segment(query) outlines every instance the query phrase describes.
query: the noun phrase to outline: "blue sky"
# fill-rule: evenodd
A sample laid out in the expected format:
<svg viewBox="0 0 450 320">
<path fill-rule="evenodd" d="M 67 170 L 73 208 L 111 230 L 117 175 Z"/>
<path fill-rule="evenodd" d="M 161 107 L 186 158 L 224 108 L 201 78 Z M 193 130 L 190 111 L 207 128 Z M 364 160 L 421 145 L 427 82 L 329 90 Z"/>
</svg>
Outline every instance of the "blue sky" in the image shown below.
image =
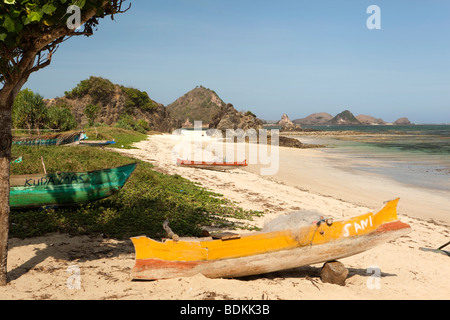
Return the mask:
<svg viewBox="0 0 450 320">
<path fill-rule="evenodd" d="M 301 118 L 316 112 L 327 112 L 334 115 L 349 108 L 355 115 L 366 114 L 392 121 L 404 116 L 417 123 L 450 123 L 450 1 L 444 0 L 313 0 L 282 0 L 278 1 L 254 0 L 134 0 L 129 12 L 117 16 L 115 21 L 103 20 L 94 36 L 73 38 L 63 44 L 53 58 L 51 66 L 32 75 L 25 86 L 47 98 L 60 96 L 91 75 L 102 76 L 116 83 L 147 91 L 153 100 L 167 105 L 198 85 L 202 85 L 216 91 L 225 102 L 231 103 L 239 110 L 250 110 L 263 119 L 280 119 L 285 112 L 293 119 Z M 369 30 L 366 25 L 368 7 L 375 4 L 381 8 L 381 30 Z"/>
</svg>

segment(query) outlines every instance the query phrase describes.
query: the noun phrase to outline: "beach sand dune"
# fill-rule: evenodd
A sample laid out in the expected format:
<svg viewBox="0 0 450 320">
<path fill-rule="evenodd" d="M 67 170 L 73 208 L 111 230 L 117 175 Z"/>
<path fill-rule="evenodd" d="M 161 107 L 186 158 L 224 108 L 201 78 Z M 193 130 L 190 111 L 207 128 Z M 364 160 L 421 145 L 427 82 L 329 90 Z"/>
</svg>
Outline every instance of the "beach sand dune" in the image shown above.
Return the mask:
<svg viewBox="0 0 450 320">
<path fill-rule="evenodd" d="M 406 236 L 364 253 L 341 260 L 349 270 L 349 276 L 345 287 L 321 283 L 320 270 L 322 264 L 241 279 L 208 279 L 200 275 L 191 278 L 149 282 L 134 282 L 131 278 L 131 270 L 134 265 L 134 251 L 131 241 L 119 241 L 97 237 L 73 237 L 62 234 L 53 234 L 45 237 L 22 240 L 11 239 L 8 266 L 10 281 L 8 286 L 0 289 L 0 299 L 109 299 L 190 300 L 235 299 L 270 300 L 285 299 L 290 300 L 305 299 L 450 299 L 449 256 L 420 251 L 420 247 L 436 248 L 447 242 L 450 237 L 449 221 L 446 215 L 444 197 L 428 194 L 426 190 L 412 190 L 407 187 L 395 185 L 386 178 L 358 173 L 333 165 L 334 161 L 319 150 L 296 150 L 280 148 L 280 172 L 274 176 L 260 176 L 257 164 L 248 168 L 224 172 L 179 167 L 174 164 L 173 148 L 179 143 L 169 135 L 154 135 L 136 145 L 137 149 L 120 151 L 155 165 L 155 170 L 170 174 L 178 174 L 224 196 L 243 208 L 265 212 L 264 216 L 256 218 L 250 223 L 262 228 L 266 222 L 295 211 L 305 210 L 340 219 L 346 218 L 378 210 L 385 201 L 401 196 L 403 205 L 399 209 L 400 220 L 412 226 L 413 232 Z M 294 171 L 293 157 L 300 159 L 304 171 Z M 411 213 L 412 209 L 421 207 L 424 196 L 432 199 L 426 206 L 428 210 L 418 209 Z"/>
</svg>

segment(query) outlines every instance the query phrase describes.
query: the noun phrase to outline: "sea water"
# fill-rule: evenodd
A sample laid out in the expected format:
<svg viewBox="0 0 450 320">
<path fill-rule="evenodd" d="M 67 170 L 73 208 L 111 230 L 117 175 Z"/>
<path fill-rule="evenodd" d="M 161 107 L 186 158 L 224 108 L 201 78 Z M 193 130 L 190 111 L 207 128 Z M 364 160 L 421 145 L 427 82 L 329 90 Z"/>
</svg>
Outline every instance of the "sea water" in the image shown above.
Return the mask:
<svg viewBox="0 0 450 320">
<path fill-rule="evenodd" d="M 330 136 L 307 137 L 303 136 L 298 137 L 303 143 L 317 143 L 326 145 L 325 152 L 342 154 L 357 160 L 353 169 L 371 172 L 375 174 L 386 176 L 399 182 L 414 186 L 443 191 L 449 191 L 449 200 L 450 198 L 450 125 L 429 125 L 389 126 L 379 125 L 377 126 L 317 126 L 309 128 L 330 132 Z M 332 135 L 335 131 L 352 131 L 356 134 Z M 372 161 L 363 161 L 368 158 Z"/>
</svg>

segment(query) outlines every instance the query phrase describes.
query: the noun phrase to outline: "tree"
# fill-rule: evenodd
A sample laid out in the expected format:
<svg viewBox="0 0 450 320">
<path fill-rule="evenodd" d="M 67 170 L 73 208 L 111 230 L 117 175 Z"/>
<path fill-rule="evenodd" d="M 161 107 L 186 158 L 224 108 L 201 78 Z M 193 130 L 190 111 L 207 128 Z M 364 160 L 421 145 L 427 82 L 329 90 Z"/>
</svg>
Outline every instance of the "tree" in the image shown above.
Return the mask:
<svg viewBox="0 0 450 320">
<path fill-rule="evenodd" d="M 90 104 L 86 106 L 84 110 L 84 114 L 85 114 L 89 121 L 89 126 L 94 126 L 96 120 L 100 113 L 101 108 L 97 105 Z"/>
<path fill-rule="evenodd" d="M 40 130 L 47 118 L 48 109 L 45 104 L 41 95 L 33 93 L 30 89 L 25 89 L 20 92 L 16 98 L 13 105 L 13 124 L 15 128 L 21 129 L 27 127 L 30 133 L 32 128 L 36 129 L 40 136 Z"/>
<path fill-rule="evenodd" d="M 74 116 L 71 111 L 71 107 L 67 105 L 64 101 L 63 103 L 52 106 L 51 105 L 48 109 L 47 125 L 49 128 L 61 131 L 68 131 L 77 128 L 78 124 Z"/>
<path fill-rule="evenodd" d="M 109 17 L 113 19 L 116 14 L 127 11 L 130 6 L 123 11 L 122 6 L 126 0 L 28 0 L 0 0 L 0 82 L 3 86 L 0 90 L 0 286 L 7 285 L 7 258 L 10 208 L 9 203 L 10 184 L 9 180 L 10 170 L 12 135 L 11 131 L 12 121 L 12 108 L 15 98 L 32 73 L 50 65 L 53 55 L 61 43 L 74 36 L 91 36 L 98 25 L 101 18 Z"/>
</svg>

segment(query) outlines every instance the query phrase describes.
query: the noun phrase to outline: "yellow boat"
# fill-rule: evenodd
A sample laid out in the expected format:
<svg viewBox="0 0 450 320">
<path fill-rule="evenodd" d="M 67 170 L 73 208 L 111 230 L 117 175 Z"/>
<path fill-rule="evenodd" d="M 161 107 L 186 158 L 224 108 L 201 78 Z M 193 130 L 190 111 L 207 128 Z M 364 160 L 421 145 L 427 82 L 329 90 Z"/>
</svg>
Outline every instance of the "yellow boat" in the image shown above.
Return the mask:
<svg viewBox="0 0 450 320">
<path fill-rule="evenodd" d="M 398 220 L 397 213 L 398 199 L 388 202 L 382 210 L 377 213 L 370 213 L 344 221 L 334 222 L 330 219 L 320 221 L 309 226 L 288 230 L 265 233 L 258 233 L 234 237 L 229 240 L 215 240 L 210 238 L 189 240 L 178 239 L 161 242 L 144 237 L 132 238 L 136 253 L 136 261 L 133 271 L 133 278 L 137 280 L 155 280 L 193 276 L 200 273 L 209 278 L 233 278 L 267 273 L 336 260 L 355 255 L 402 236 L 412 231 L 410 226 Z"/>
</svg>

